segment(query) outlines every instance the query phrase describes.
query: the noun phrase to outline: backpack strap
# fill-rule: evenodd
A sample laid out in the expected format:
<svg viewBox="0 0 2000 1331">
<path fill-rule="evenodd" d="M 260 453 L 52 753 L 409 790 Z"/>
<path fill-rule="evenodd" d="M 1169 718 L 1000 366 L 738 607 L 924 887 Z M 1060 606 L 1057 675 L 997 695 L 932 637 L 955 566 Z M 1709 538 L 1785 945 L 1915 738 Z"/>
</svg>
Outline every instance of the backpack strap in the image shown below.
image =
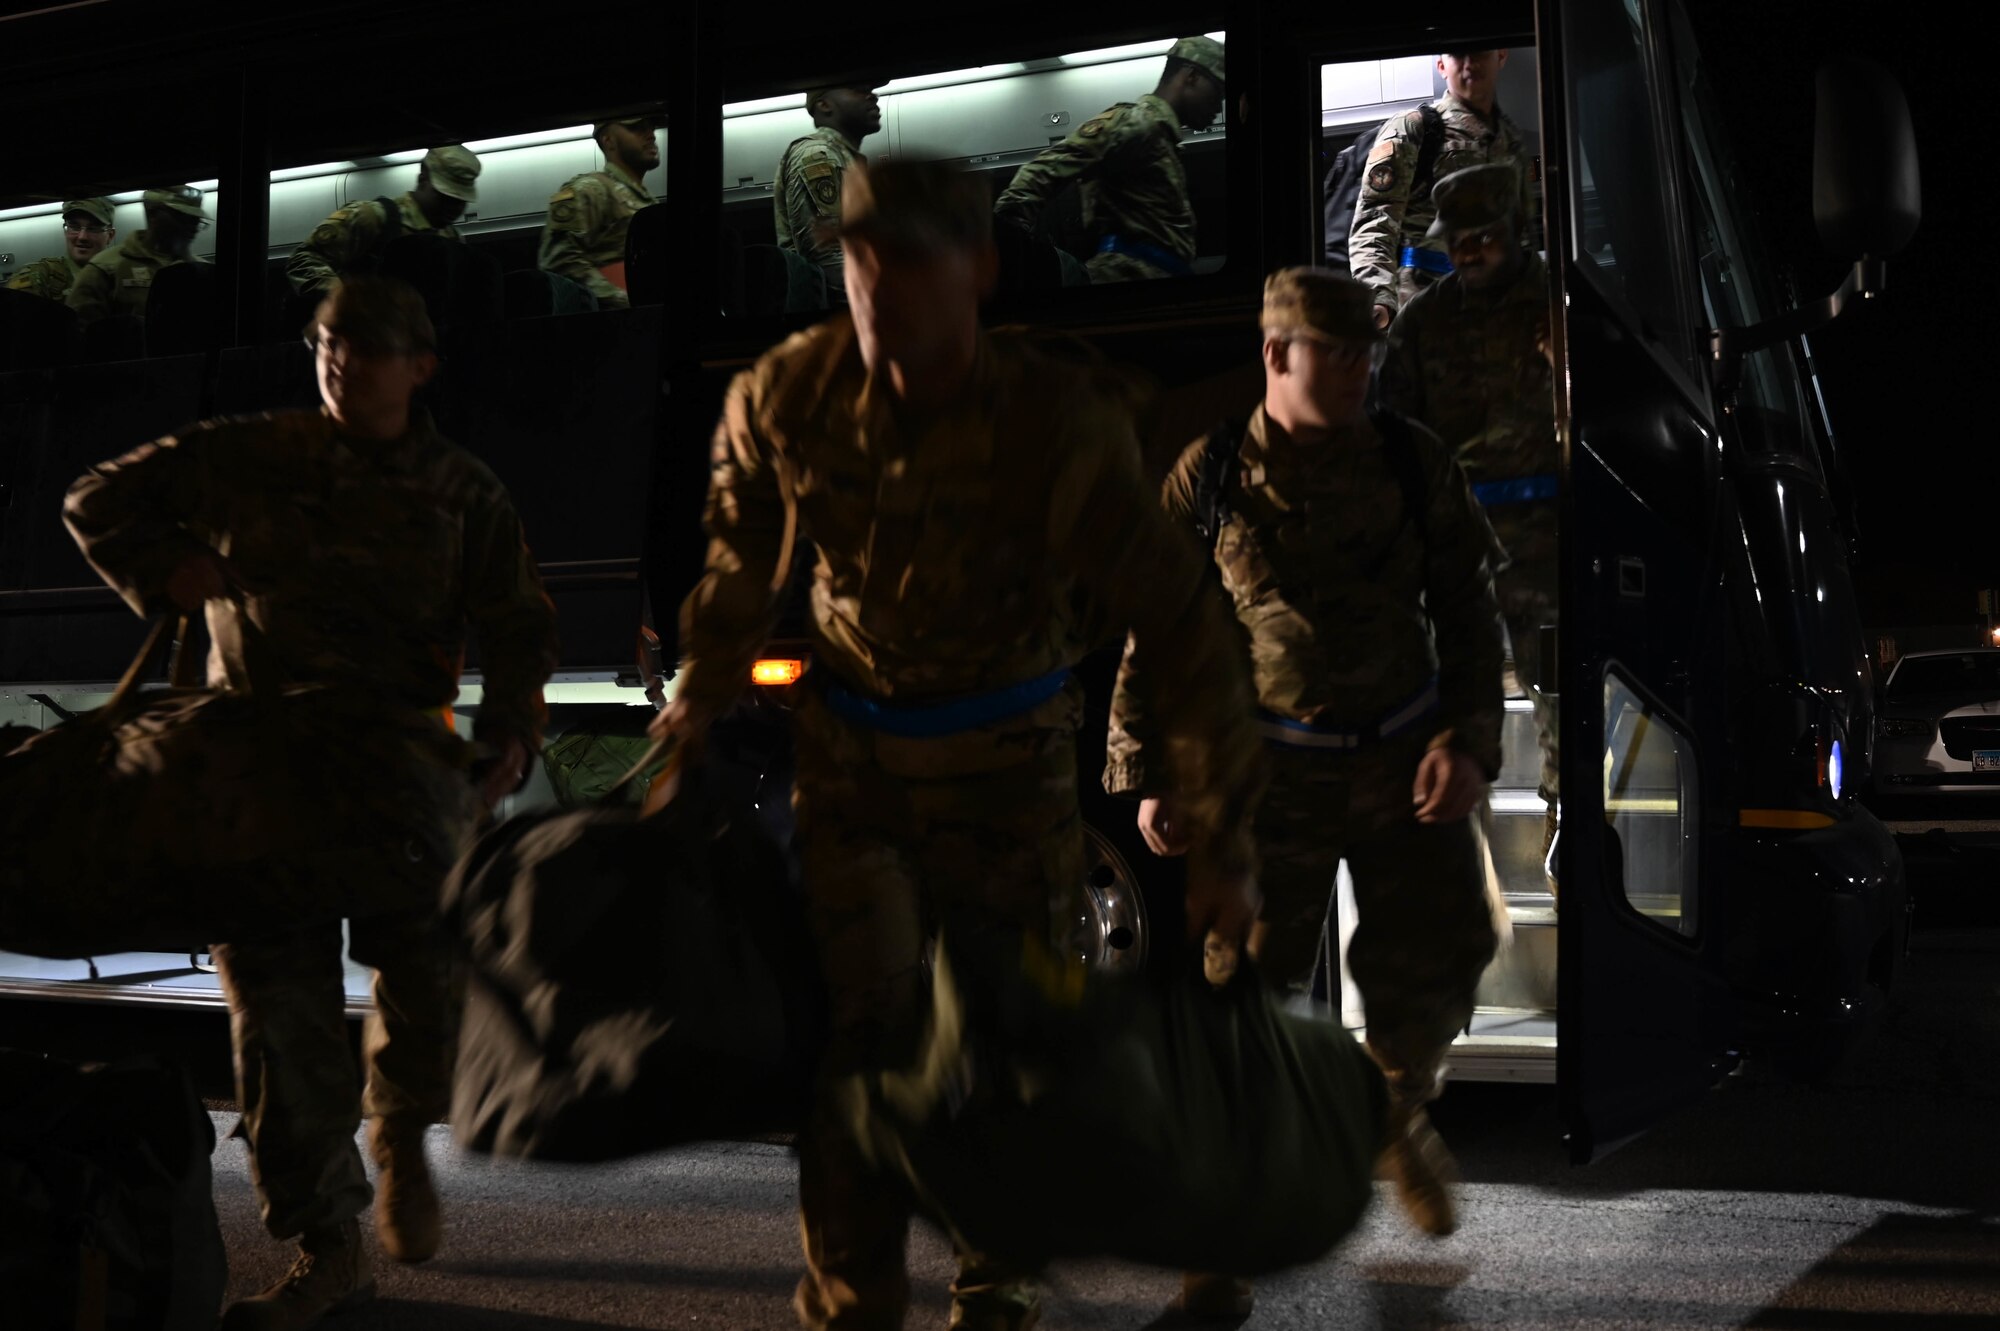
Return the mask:
<svg viewBox="0 0 2000 1331">
<path fill-rule="evenodd" d="M 1247 427 L 1247 419 L 1233 418 L 1223 420 L 1213 427 L 1204 441 L 1200 464 L 1195 480 L 1193 521 L 1197 533 L 1211 552 L 1230 516 L 1227 498 L 1228 482 L 1239 456 L 1243 435 Z"/>
<path fill-rule="evenodd" d="M 1444 140 L 1444 121 L 1441 111 L 1432 103 L 1426 102 L 1419 109 L 1422 122 L 1422 136 L 1415 171 L 1411 181 L 1413 196 L 1420 186 L 1427 190 L 1435 181 L 1431 179 Z"/>
<path fill-rule="evenodd" d="M 1385 461 L 1396 478 L 1403 507 L 1403 525 L 1414 525 L 1420 544 L 1428 547 L 1428 510 L 1429 486 L 1416 448 L 1412 422 L 1407 418 L 1387 410 L 1370 409 L 1369 419 L 1381 439 Z M 1380 573 L 1396 543 L 1394 536 L 1366 569 L 1371 581 Z"/>
</svg>

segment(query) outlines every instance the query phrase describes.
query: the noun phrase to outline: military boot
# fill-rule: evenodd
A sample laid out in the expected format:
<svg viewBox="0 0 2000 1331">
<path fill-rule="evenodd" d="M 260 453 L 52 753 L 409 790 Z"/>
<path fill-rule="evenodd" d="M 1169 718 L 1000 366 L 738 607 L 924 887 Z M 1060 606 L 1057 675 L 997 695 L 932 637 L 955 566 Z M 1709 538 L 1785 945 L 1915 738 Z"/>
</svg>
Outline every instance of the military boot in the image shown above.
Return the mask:
<svg viewBox="0 0 2000 1331">
<path fill-rule="evenodd" d="M 423 1149 L 424 1125 L 379 1116 L 370 1121 L 369 1151 L 378 1168 L 375 1217 L 378 1239 L 385 1255 L 400 1263 L 421 1263 L 435 1255 L 441 1240 L 441 1211 Z"/>
<path fill-rule="evenodd" d="M 1235 1322 L 1248 1317 L 1255 1307 L 1254 1287 L 1248 1282 L 1231 1276 L 1213 1273 L 1185 1272 L 1182 1278 L 1182 1289 L 1173 1307 L 1187 1318 L 1198 1321 Z"/>
<path fill-rule="evenodd" d="M 1040 1303 L 1038 1291 L 1031 1280 L 1015 1278 L 983 1282 L 977 1270 L 963 1271 L 952 1287 L 952 1300 L 947 1331 L 1031 1331 L 1040 1321 Z"/>
<path fill-rule="evenodd" d="M 233 1304 L 222 1317 L 221 1331 L 294 1331 L 314 1325 L 325 1315 L 347 1311 L 373 1298 L 376 1288 L 365 1249 L 362 1245 L 358 1218 L 351 1218 L 336 1226 L 308 1232 L 300 1238 L 300 1254 L 285 1277 L 255 1296 Z"/>
<path fill-rule="evenodd" d="M 1395 1184 L 1399 1202 L 1416 1227 L 1435 1237 L 1446 1237 L 1457 1228 L 1451 1188 L 1457 1176 L 1455 1163 L 1421 1105 L 1391 1102 L 1386 1144 L 1378 1161 L 1377 1176 Z"/>
</svg>

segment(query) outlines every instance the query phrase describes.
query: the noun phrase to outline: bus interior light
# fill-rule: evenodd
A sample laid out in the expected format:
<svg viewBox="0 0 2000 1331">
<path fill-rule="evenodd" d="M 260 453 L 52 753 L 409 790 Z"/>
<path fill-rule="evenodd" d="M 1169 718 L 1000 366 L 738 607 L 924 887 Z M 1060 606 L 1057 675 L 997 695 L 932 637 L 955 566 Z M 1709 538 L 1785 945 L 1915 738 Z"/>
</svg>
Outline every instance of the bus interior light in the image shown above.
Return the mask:
<svg viewBox="0 0 2000 1331">
<path fill-rule="evenodd" d="M 1842 743 L 1838 738 L 1831 741 L 1827 772 L 1828 780 L 1832 796 L 1836 801 L 1842 797 L 1844 758 Z"/>
<path fill-rule="evenodd" d="M 804 661 L 793 659 L 759 659 L 753 665 L 751 673 L 753 683 L 758 685 L 773 686 L 789 685 L 795 682 L 803 675 Z"/>
</svg>

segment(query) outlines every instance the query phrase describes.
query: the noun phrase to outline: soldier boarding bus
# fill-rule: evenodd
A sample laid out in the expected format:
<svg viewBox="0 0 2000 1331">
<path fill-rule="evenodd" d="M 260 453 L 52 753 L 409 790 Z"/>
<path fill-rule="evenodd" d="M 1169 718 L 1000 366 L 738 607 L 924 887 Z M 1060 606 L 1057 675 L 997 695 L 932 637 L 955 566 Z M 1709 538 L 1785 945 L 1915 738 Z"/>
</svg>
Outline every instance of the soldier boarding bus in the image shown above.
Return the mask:
<svg viewBox="0 0 2000 1331">
<path fill-rule="evenodd" d="M 709 443 L 729 378 L 783 338 L 838 311 L 838 270 L 799 237 L 853 160 L 946 159 L 983 179 L 995 200 L 1000 266 L 988 324 L 1027 324 L 1129 384 L 1150 474 L 1259 396 L 1258 312 L 1267 273 L 1305 263 L 1373 264 L 1393 306 L 1450 267 L 1423 227 L 1421 184 L 1503 156 L 1521 169 L 1523 236 L 1546 265 L 1552 469 L 1527 481 L 1556 514 L 1557 626 L 1515 627 L 1502 769 L 1489 798 L 1494 897 L 1512 924 L 1451 1059 L 1456 1077 L 1555 1082 L 1574 1158 L 1591 1159 L 1711 1086 L 1746 1057 L 1810 1076 L 1840 1061 L 1880 1013 L 1906 944 L 1907 899 L 1893 840 L 1853 796 L 1869 762 L 1871 677 L 1846 559 L 1853 533 L 1807 336 L 1880 285 L 1919 215 L 1912 135 L 1899 89 L 1859 64 L 1820 74 L 1815 203 L 1822 238 L 1854 267 L 1838 293 L 1797 305 L 1746 213 L 1738 144 L 1716 103 L 1698 32 L 1675 0 L 1444 1 L 1404 15 L 1243 2 L 1152 8 L 1141 18 L 997 11 L 946 30 L 860 15 L 842 27 L 773 25 L 765 12 L 613 5 L 627 41 L 597 51 L 589 89 L 549 82 L 526 50 L 405 87 L 373 55 L 381 44 L 453 40 L 451 6 L 355 3 L 343 28 L 312 30 L 318 58 L 361 84 L 334 118 L 280 94 L 278 80 L 309 19 L 127 42 L 94 31 L 88 70 L 67 56 L 76 11 L 26 17 L 6 100 L 24 117 L 87 96 L 111 122 L 153 114 L 166 68 L 187 115 L 177 134 L 107 142 L 94 158 L 67 142 L 19 145 L 0 210 L 0 279 L 63 252 L 77 201 L 105 200 L 122 244 L 165 188 L 203 216 L 186 261 L 148 273 L 151 293 L 119 316 L 80 321 L 66 303 L 0 290 L 0 722 L 39 730 L 96 704 L 129 663 L 146 627 L 95 579 L 61 525 L 62 493 L 88 467 L 198 419 L 315 403 L 293 258 L 336 213 L 389 227 L 341 261 L 417 284 L 439 329 L 442 371 L 425 395 L 441 430 L 483 459 L 511 491 L 560 620 L 545 761 L 513 803 L 584 798 L 643 743 L 645 724 L 674 689 L 677 607 L 701 574 Z M 1179 865 L 1145 849 L 1130 802 L 1101 794 L 1102 740 L 1122 626 L 1104 624 L 1101 649 L 1077 665 L 1091 703 L 1078 748 L 1092 862 L 1069 911 L 1077 953 L 1113 970 L 1179 956 Z M 143 955 L 60 962 L 0 954 L 0 1009 L 63 1000 L 219 1005 L 202 958 Z M 783 699 L 812 659 L 796 603 L 712 747 L 780 831 L 789 783 Z M 1502 54 L 1475 109 L 1506 127 L 1506 153 L 1485 149 L 1441 54 Z M 1323 992 L 1358 1027 L 1339 965 L 1353 910 L 1331 912 Z M 1397 189 L 1396 169 L 1411 173 L 1394 227 L 1350 223 Z M 1559 723 L 1546 774 L 1536 736 L 1537 700 Z M 532 31 L 538 15 L 503 2 L 486 17 Z M 476 643 L 457 708 L 480 696 Z M 1341 154 L 1363 147 L 1339 199 Z"/>
</svg>

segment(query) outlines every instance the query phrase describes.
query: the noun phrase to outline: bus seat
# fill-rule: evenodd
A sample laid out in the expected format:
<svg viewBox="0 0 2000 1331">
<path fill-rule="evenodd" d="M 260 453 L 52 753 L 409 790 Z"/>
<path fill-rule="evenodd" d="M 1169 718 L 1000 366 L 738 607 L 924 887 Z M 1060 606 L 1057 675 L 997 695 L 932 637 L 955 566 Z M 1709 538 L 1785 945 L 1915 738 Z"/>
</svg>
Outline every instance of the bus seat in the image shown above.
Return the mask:
<svg viewBox="0 0 2000 1331">
<path fill-rule="evenodd" d="M 1055 252 L 1060 271 L 1060 284 L 1065 287 L 1090 285 L 1090 279 L 1085 264 L 1068 250 L 1056 247 Z"/>
<path fill-rule="evenodd" d="M 456 325 L 497 322 L 504 316 L 503 284 L 498 264 L 489 256 L 430 233 L 408 233 L 387 245 L 378 269 L 382 275 L 406 281 L 421 294 L 434 324 L 440 331 Z"/>
<path fill-rule="evenodd" d="M 523 269 L 506 273 L 503 281 L 504 309 L 507 320 L 574 314 L 595 311 L 598 307 L 597 297 L 582 285 L 564 276 L 539 269 Z"/>
<path fill-rule="evenodd" d="M 776 246 L 760 245 L 744 245 L 742 251 L 743 313 L 752 317 L 779 314 L 786 310 L 791 281 L 790 268 L 785 259 L 785 252 Z"/>
<path fill-rule="evenodd" d="M 53 368 L 75 362 L 80 349 L 80 332 L 74 313 L 64 304 L 25 292 L 0 289 L 0 371 Z"/>
<path fill-rule="evenodd" d="M 626 243 L 626 274 L 628 295 L 633 306 L 665 304 L 671 280 L 670 215 L 664 207 L 657 205 L 639 210 L 630 220 Z"/>
<path fill-rule="evenodd" d="M 213 266 L 203 263 L 181 263 L 160 269 L 155 275 L 147 295 L 144 320 L 146 353 L 155 357 L 205 352 L 211 341 L 216 325 L 214 303 L 215 279 Z"/>
<path fill-rule="evenodd" d="M 1014 293 L 1049 290 L 1065 285 L 1055 245 L 1010 226 L 995 227 L 994 238 L 999 259 L 999 272 L 996 290 L 1003 293 Z"/>
<path fill-rule="evenodd" d="M 743 274 L 743 243 L 740 235 L 734 230 L 726 228 L 719 233 L 714 264 L 715 300 L 724 314 L 731 317 L 741 316 L 744 312 Z"/>
<path fill-rule="evenodd" d="M 146 322 L 138 316 L 113 315 L 100 318 L 85 326 L 81 359 L 90 364 L 142 359 L 146 354 Z"/>
<path fill-rule="evenodd" d="M 829 304 L 828 286 L 824 269 L 813 263 L 793 249 L 779 249 L 786 263 L 787 277 L 784 308 L 786 312 L 827 309 Z"/>
</svg>

